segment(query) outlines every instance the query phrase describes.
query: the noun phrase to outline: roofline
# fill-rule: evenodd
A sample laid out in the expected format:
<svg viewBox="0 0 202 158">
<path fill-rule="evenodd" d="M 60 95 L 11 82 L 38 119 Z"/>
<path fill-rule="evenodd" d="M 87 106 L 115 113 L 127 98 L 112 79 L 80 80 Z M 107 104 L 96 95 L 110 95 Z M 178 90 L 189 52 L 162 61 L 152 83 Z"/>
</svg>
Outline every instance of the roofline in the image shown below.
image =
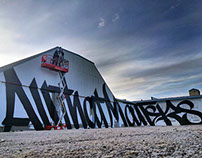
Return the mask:
<svg viewBox="0 0 202 158">
<path fill-rule="evenodd" d="M 84 59 L 89 62 L 93 64 L 95 63 L 91 61 L 82 56 L 78 54 L 63 48 L 62 49 L 72 54 L 82 58 L 83 59 Z M 58 48 L 60 47 L 55 47 Z"/>
<path fill-rule="evenodd" d="M 22 63 L 32 59 L 41 55 L 48 52 L 49 51 L 59 48 L 61 47 L 58 46 L 56 47 L 55 47 L 51 49 L 44 51 L 41 53 L 28 57 L 12 63 L 8 64 L 4 66 L 0 67 L 0 72 L 2 72 L 8 70 L 8 69 L 16 66 Z M 80 55 L 70 51 L 63 48 L 62 49 L 64 50 L 83 59 L 84 59 L 89 62 L 95 65 L 94 62 L 91 61 L 85 58 Z"/>
<path fill-rule="evenodd" d="M 130 104 L 137 104 L 146 103 L 144 104 L 149 103 L 147 104 L 152 103 L 161 102 L 169 100 L 175 101 L 176 100 L 182 100 L 191 99 L 195 99 L 202 98 L 202 95 L 199 95 L 195 96 L 189 96 L 177 97 L 163 98 L 157 99 L 159 98 L 155 98 L 151 100 L 134 101 L 129 101 L 121 99 L 116 98 L 118 101 L 123 103 Z"/>
<path fill-rule="evenodd" d="M 58 47 L 53 47 L 55 48 L 50 49 L 38 54 L 25 58 L 15 62 L 8 64 L 4 66 L 0 67 L 0 72 L 2 72 L 8 70 L 8 69 L 16 66 L 24 62 L 39 56 L 47 52 L 48 51 L 50 51 L 55 49 Z"/>
</svg>

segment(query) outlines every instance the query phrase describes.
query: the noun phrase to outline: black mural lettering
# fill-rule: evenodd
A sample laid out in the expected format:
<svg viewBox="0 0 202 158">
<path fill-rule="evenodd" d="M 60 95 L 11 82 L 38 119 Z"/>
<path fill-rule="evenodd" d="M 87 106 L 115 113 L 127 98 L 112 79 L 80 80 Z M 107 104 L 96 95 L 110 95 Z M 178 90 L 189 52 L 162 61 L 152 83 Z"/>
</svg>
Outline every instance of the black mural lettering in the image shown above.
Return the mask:
<svg viewBox="0 0 202 158">
<path fill-rule="evenodd" d="M 182 125 L 200 124 L 202 124 L 202 113 L 198 111 L 194 110 L 191 110 L 194 108 L 194 104 L 191 101 L 187 100 L 182 101 L 175 107 L 171 102 L 167 100 L 166 102 L 167 106 L 175 111 L 176 112 L 172 112 L 168 114 L 167 115 L 167 116 L 175 119 Z M 200 117 L 201 121 L 198 123 L 194 123 L 189 121 L 187 117 L 187 114 L 190 114 L 195 115 L 199 117 Z M 186 109 L 181 107 L 181 105 L 182 105 L 185 104 L 189 106 L 190 108 L 191 109 Z M 186 113 L 181 117 L 178 115 L 176 115 L 182 112 Z"/>
<path fill-rule="evenodd" d="M 172 101 L 167 100 L 166 103 L 166 111 L 165 112 L 168 117 L 176 119 L 181 125 L 185 125 L 188 123 L 184 120 L 183 119 L 183 118 L 176 114 L 182 113 L 181 112 L 180 108 L 175 107 L 171 102 Z M 171 108 L 174 112 L 172 112 L 168 114 L 167 114 L 169 109 Z M 157 118 L 156 116 L 155 120 Z M 159 116 L 158 114 L 157 116 Z"/>
<path fill-rule="evenodd" d="M 141 126 L 141 122 L 142 123 L 145 125 L 147 125 L 147 123 L 140 111 L 137 106 L 138 105 L 133 104 L 132 106 L 130 105 L 126 105 L 125 110 L 126 117 L 129 124 L 129 126 L 134 126 L 136 124 L 137 126 Z M 128 117 L 127 108 L 132 116 L 133 120 L 133 122 L 130 121 Z M 137 118 L 134 111 L 135 110 L 135 108 L 139 119 L 139 121 Z M 142 104 L 140 107 L 141 111 L 142 109 Z M 135 106 L 137 107 L 134 107 Z"/>
<path fill-rule="evenodd" d="M 149 122 L 151 126 L 154 126 L 155 125 L 154 118 L 152 121 L 150 116 L 160 116 L 160 114 L 159 113 L 155 113 L 156 111 L 156 107 L 151 105 L 148 105 L 145 109 L 144 107 L 143 113 L 144 113 L 146 117 L 148 122 Z M 150 112 L 151 111 L 153 112 Z"/>
<path fill-rule="evenodd" d="M 148 105 L 145 109 L 143 105 L 140 106 L 139 104 L 139 107 L 147 120 L 148 123 L 152 126 L 154 126 L 154 122 L 151 120 L 148 110 L 150 108 L 146 108 L 150 106 Z M 135 117 L 135 121 L 136 119 L 137 120 L 136 116 L 133 117 Z M 152 110 L 153 110 L 153 109 L 152 108 Z M 135 115 L 135 114 L 134 113 L 134 115 Z M 138 121 L 136 121 L 136 122 L 137 122 Z"/>
<path fill-rule="evenodd" d="M 125 127 L 129 126 L 128 125 L 124 116 L 124 114 L 118 102 L 115 98 L 114 96 L 114 101 L 118 108 L 119 113 L 121 117 Z"/>
<path fill-rule="evenodd" d="M 90 118 L 88 115 L 87 108 L 87 101 L 89 103 L 90 107 L 90 109 L 94 108 L 92 106 L 92 99 L 90 97 L 86 97 L 84 100 L 83 105 L 83 107 L 85 115 L 86 120 L 89 126 L 89 127 L 94 128 L 95 128 L 95 124 Z"/>
<path fill-rule="evenodd" d="M 30 119 L 28 118 L 13 118 L 13 125 L 16 126 L 28 126 L 29 125 Z"/>
<path fill-rule="evenodd" d="M 36 105 L 39 113 L 45 126 L 47 125 L 51 125 L 47 116 L 41 100 L 38 90 L 38 88 L 35 78 L 34 78 L 31 83 L 29 87 L 30 91 L 32 95 Z"/>
<path fill-rule="evenodd" d="M 4 120 L 2 124 L 4 124 L 5 125 L 4 130 L 4 132 L 9 132 L 10 131 L 12 126 L 28 126 L 30 121 L 30 119 L 28 118 L 17 118 L 13 117 L 12 122 L 13 123 L 9 122 L 11 123 L 9 126 L 9 123 L 5 123 Z"/>
<path fill-rule="evenodd" d="M 68 129 L 72 129 L 70 121 L 67 113 L 65 113 L 64 118 L 65 121 Z"/>
<path fill-rule="evenodd" d="M 69 117 L 67 113 L 67 111 L 64 116 L 64 119 L 66 123 L 68 129 L 72 129 L 71 123 L 70 122 Z M 69 104 L 69 100 L 71 102 L 69 95 L 66 94 L 65 97 L 66 95 L 66 99 L 68 106 Z"/>
<path fill-rule="evenodd" d="M 140 106 L 145 116 L 145 117 L 149 118 L 147 117 L 151 116 L 149 117 L 154 116 L 156 117 L 152 120 L 150 118 L 151 123 L 153 123 L 149 125 L 155 125 L 158 121 L 163 120 L 166 124 L 167 125 L 172 125 L 172 123 L 169 119 L 169 118 L 173 118 L 178 121 L 181 125 L 201 124 L 202 122 L 202 113 L 198 111 L 191 109 L 195 106 L 194 105 L 191 101 L 185 100 L 186 101 L 182 101 L 176 106 L 175 106 L 170 102 L 172 101 L 167 100 L 166 103 L 166 108 L 164 113 L 158 103 L 157 104 L 153 103 L 155 105 L 148 105 L 145 109 Z M 193 123 L 188 120 L 187 115 L 187 114 L 191 114 L 196 115 L 201 118 L 201 122 L 197 123 Z M 183 104 L 189 105 L 190 109 L 186 109 L 179 107 Z M 182 113 L 182 112 L 186 113 L 181 117 L 178 115 L 176 115 Z M 168 113 L 169 109 L 171 109 L 174 111 L 169 113 Z M 151 109 L 150 110 L 150 111 L 147 110 Z M 157 111 L 158 109 L 158 113 Z"/>
<path fill-rule="evenodd" d="M 182 117 L 188 124 L 201 124 L 202 122 L 202 113 L 198 111 L 194 110 L 192 110 L 194 107 L 194 105 L 191 101 L 187 100 L 183 100 L 185 101 L 181 101 L 177 106 L 177 108 L 179 108 L 182 112 L 186 112 L 185 113 Z M 187 114 L 190 114 L 195 115 L 199 117 L 200 117 L 201 121 L 198 123 L 193 123 L 188 120 Z M 180 106 L 184 104 L 185 104 L 189 105 L 190 109 L 185 109 Z"/>
<path fill-rule="evenodd" d="M 13 117 L 14 112 L 15 100 L 15 93 L 18 96 L 29 118 L 25 121 L 22 119 L 18 119 L 18 123 L 21 121 L 19 120 L 24 121 L 19 125 L 27 125 L 27 121 L 30 120 L 35 128 L 37 130 L 41 130 L 43 129 L 42 125 L 37 116 L 31 104 L 24 91 L 22 87 L 22 85 L 15 72 L 13 68 L 5 71 L 4 70 L 4 74 L 6 82 L 6 96 L 7 106 L 6 117 L 2 123 L 4 125 L 5 125 L 4 131 L 10 131 L 10 130 L 13 124 L 14 126 L 15 121 Z"/>
<path fill-rule="evenodd" d="M 139 104 L 139 108 L 141 109 L 149 124 L 153 126 L 156 124 L 154 123 L 160 121 L 158 120 L 163 120 L 162 116 L 161 118 L 160 116 L 162 115 L 163 114 L 160 114 L 164 112 L 158 113 L 160 112 L 156 112 L 157 110 L 156 106 L 157 102 L 155 101 L 153 102 L 148 102 Z M 155 117 L 152 121 L 151 117 Z M 142 106 L 146 106 L 145 108 Z M 157 108 L 160 109 L 160 107 Z M 157 119 L 159 118 L 160 117 L 160 118 L 161 119 Z M 166 111 L 168 110 L 167 108 Z M 162 111 L 161 109 L 160 111 Z M 147 105 L 148 104 L 150 105 Z"/>
<path fill-rule="evenodd" d="M 97 124 L 100 129 L 102 125 L 102 121 L 103 121 L 106 128 L 108 128 L 108 124 L 103 111 L 100 103 L 104 103 L 105 102 L 101 100 L 103 99 L 98 99 L 99 97 L 96 89 L 95 88 L 94 95 L 95 97 L 92 96 L 92 102 L 94 107 L 96 107 L 96 104 L 98 108 L 101 116 L 101 121 L 98 120 L 98 118 L 96 118 L 96 122 L 100 122 L 98 123 Z"/>
<path fill-rule="evenodd" d="M 83 105 L 83 109 L 80 102 L 78 90 L 73 95 L 73 104 L 70 97 L 75 90 L 69 90 L 66 81 L 64 78 L 65 85 L 62 85 L 65 87 L 64 94 L 65 95 L 68 108 L 70 114 L 75 128 L 79 129 L 78 113 L 81 120 L 81 122 L 84 128 L 90 127 L 93 128 L 97 127 L 101 128 L 103 124 L 108 129 L 108 122 L 107 120 L 101 104 L 105 104 L 109 115 L 109 120 L 111 124 L 111 127 L 113 127 L 113 122 L 114 118 L 118 122 L 120 118 L 121 118 L 125 127 L 130 126 L 135 126 L 146 125 L 148 124 L 153 126 L 160 121 L 164 121 L 166 125 L 172 125 L 170 118 L 177 120 L 181 125 L 202 124 L 202 113 L 199 111 L 193 109 L 194 105 L 191 101 L 187 100 L 182 101 L 176 106 L 172 104 L 170 100 L 166 100 L 165 110 L 162 110 L 162 106 L 159 105 L 157 101 L 153 101 L 138 103 L 131 103 L 125 104 L 120 106 L 119 102 L 116 99 L 112 93 L 113 101 L 111 101 L 106 89 L 106 84 L 104 83 L 102 87 L 103 94 L 104 98 L 99 97 L 96 88 L 94 92 L 94 96 L 88 96 L 84 98 Z M 13 126 L 28 126 L 30 121 L 31 121 L 34 126 L 35 130 L 40 130 L 44 129 L 31 104 L 22 87 L 22 85 L 13 68 L 8 70 L 4 71 L 4 75 L 6 80 L 6 116 L 2 123 L 4 126 L 4 131 L 10 131 Z M 49 113 L 55 124 L 58 124 L 59 118 L 55 106 L 50 96 L 50 93 L 60 93 L 60 88 L 52 85 L 47 86 L 46 80 L 45 80 L 41 88 L 41 90 L 44 99 Z M 41 99 L 38 89 L 37 83 L 34 77 L 29 87 L 29 89 L 35 102 L 37 109 L 42 120 L 44 125 L 51 125 L 48 118 Z M 15 94 L 18 96 L 29 118 L 14 118 L 15 98 Z M 188 119 L 188 114 L 194 115 L 200 118 L 200 122 L 195 123 Z M 68 113 L 65 113 L 64 118 L 68 129 L 72 128 Z M 88 104 L 93 112 L 93 119 L 88 114 Z M 189 107 L 185 108 L 181 105 L 185 105 Z M 98 118 L 98 111 L 100 115 L 100 118 Z M 121 110 L 123 105 L 124 112 Z M 128 117 L 131 116 L 132 120 Z M 169 112 L 170 109 L 173 112 Z M 184 114 L 181 116 L 178 114 Z"/>
<path fill-rule="evenodd" d="M 113 107 L 106 91 L 106 85 L 104 82 L 103 87 L 103 93 L 105 100 L 105 102 L 107 106 L 109 117 L 110 117 L 111 127 L 113 127 L 113 118 L 111 112 L 111 110 L 114 116 L 118 123 L 119 119 L 119 117 L 116 104 L 117 103 L 113 102 L 114 106 Z"/>
<path fill-rule="evenodd" d="M 91 104 L 92 109 L 90 110 L 93 110 L 93 114 L 95 126 L 97 123 L 98 128 L 101 128 L 102 122 L 102 120 L 100 121 L 97 115 L 96 109 L 96 105 L 94 99 L 93 95 L 92 97 L 91 95 L 91 102 L 92 106 Z"/>
<path fill-rule="evenodd" d="M 137 106 L 136 107 L 137 110 L 139 106 L 139 108 L 142 112 L 147 120 L 148 123 L 152 126 L 154 126 L 155 125 L 154 120 L 152 120 L 150 116 L 158 116 L 156 115 L 160 116 L 159 112 L 158 114 L 155 113 L 156 109 L 156 107 L 152 105 L 158 103 L 155 101 L 147 101 L 149 102 L 139 103 L 137 104 L 133 107 Z M 143 117 L 140 113 L 141 112 L 137 112 L 142 116 L 140 117 L 143 122 L 144 125 L 147 125 L 147 123 L 145 123 L 145 119 Z M 141 125 L 141 123 L 138 123 L 138 125 Z M 138 122 L 137 117 L 136 119 L 137 121 L 135 122 Z M 153 112 L 148 111 L 150 110 Z M 144 107 L 145 106 L 147 107 Z"/>
<path fill-rule="evenodd" d="M 147 123 L 139 108 L 138 107 L 143 105 L 137 105 L 139 104 L 135 105 L 134 106 L 134 110 L 136 111 L 139 121 L 136 119 L 134 118 L 136 118 L 135 115 L 135 113 L 133 117 L 136 122 L 134 122 L 138 125 L 136 126 L 141 126 L 142 122 L 144 125 L 147 125 Z"/>
<path fill-rule="evenodd" d="M 100 106 L 100 109 L 99 108 L 100 105 L 97 105 L 95 97 L 92 96 L 91 99 L 92 106 L 95 119 L 95 124 L 97 124 L 98 128 L 101 128 L 102 124 L 102 120 L 103 122 L 102 117 L 101 115 L 101 120 L 99 120 L 99 119 L 96 112 L 96 104 L 99 110 L 100 111 L 102 111 L 103 112 L 101 108 Z"/>
<path fill-rule="evenodd" d="M 6 101 L 7 105 L 6 110 L 6 117 L 2 123 L 4 126 L 5 124 L 4 130 L 5 132 L 9 132 L 11 129 L 13 125 L 13 121 L 14 123 L 13 118 L 14 120 L 13 116 L 14 112 L 15 100 L 15 92 L 13 92 L 13 88 L 14 90 L 16 85 L 14 86 L 15 85 L 6 84 Z M 5 77 L 6 78 L 7 78 L 6 75 L 7 77 L 6 72 L 4 73 Z"/>
<path fill-rule="evenodd" d="M 73 90 L 68 89 L 67 83 L 65 77 L 64 79 L 64 83 L 62 83 L 64 87 L 64 84 L 66 84 L 64 91 L 64 92 L 66 99 L 67 105 L 72 107 L 72 104 L 70 96 L 73 92 Z M 67 113 L 65 113 L 64 118 L 68 129 L 72 129 L 71 123 L 70 122 L 69 117 Z M 64 75 L 63 72 L 62 75 Z"/>
<path fill-rule="evenodd" d="M 82 123 L 84 128 L 87 128 L 87 124 L 85 118 L 81 105 L 79 99 L 78 91 L 76 91 L 74 95 L 74 100 L 73 105 L 69 103 L 68 104 L 69 109 L 72 119 L 74 123 L 75 128 L 78 129 L 79 127 L 78 121 L 76 108 L 78 109 Z"/>
<path fill-rule="evenodd" d="M 106 98 L 100 98 L 98 95 L 96 89 L 94 93 L 95 97 L 93 97 L 93 103 L 95 102 L 97 103 L 95 105 L 93 104 L 94 106 L 97 104 L 101 115 L 101 122 L 98 119 L 98 126 L 99 128 L 99 124 L 106 118 L 102 116 L 103 111 L 101 111 L 101 108 L 100 103 L 105 103 L 107 107 L 111 123 L 112 128 L 113 126 L 113 122 L 111 112 L 112 111 L 117 121 L 119 121 L 119 116 L 117 115 L 121 114 L 120 115 L 125 127 L 129 126 L 128 125 L 123 112 L 118 102 L 113 95 L 113 104 L 114 106 L 111 105 L 111 101 L 110 101 L 105 88 L 103 88 L 103 93 L 105 97 Z M 104 121 L 105 127 L 109 127 L 108 126 L 107 120 L 105 123 Z M 103 84 L 103 86 L 106 86 L 106 84 Z M 95 117 L 97 117 L 96 115 L 95 113 Z M 94 112 L 96 110 L 95 108 Z"/>
<path fill-rule="evenodd" d="M 55 125 L 58 123 L 59 119 L 55 106 L 52 100 L 51 99 L 50 95 L 47 89 L 47 84 L 45 80 L 41 88 L 41 91 L 43 96 L 46 103 L 46 105 L 48 109 L 49 113 L 51 117 L 54 122 Z"/>
<path fill-rule="evenodd" d="M 158 109 L 159 113 L 159 114 L 162 116 L 158 118 L 157 121 L 158 122 L 160 120 L 165 120 L 163 121 L 167 124 L 165 125 L 172 125 L 170 120 L 168 119 L 166 115 L 167 111 L 167 109 L 165 113 L 163 111 L 159 105 L 160 104 L 156 104 L 156 108 Z"/>
<path fill-rule="evenodd" d="M 60 88 L 55 86 L 49 85 L 47 89 L 49 92 L 56 93 L 60 93 Z M 71 95 L 74 91 L 70 89 L 66 88 L 65 87 L 64 94 L 69 95 Z"/>
<path fill-rule="evenodd" d="M 128 116 L 128 111 L 127 113 L 128 109 L 131 115 L 133 115 L 131 114 L 135 112 L 133 111 L 132 107 L 127 104 L 125 107 L 125 111 L 126 119 L 129 125 L 130 126 L 134 126 L 135 124 L 134 120 L 133 118 L 133 122 L 131 122 Z"/>
</svg>

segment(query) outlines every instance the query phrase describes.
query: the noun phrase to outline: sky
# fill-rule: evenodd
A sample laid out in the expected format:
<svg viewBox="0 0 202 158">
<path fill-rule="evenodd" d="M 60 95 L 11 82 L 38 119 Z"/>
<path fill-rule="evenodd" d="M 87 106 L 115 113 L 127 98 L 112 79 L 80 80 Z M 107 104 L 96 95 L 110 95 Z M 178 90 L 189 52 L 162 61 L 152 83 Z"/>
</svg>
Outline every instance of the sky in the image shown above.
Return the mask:
<svg viewBox="0 0 202 158">
<path fill-rule="evenodd" d="M 2 66 L 58 46 L 74 52 L 94 62 L 100 72 L 115 96 L 122 99 L 132 100 L 149 99 L 153 97 L 159 98 L 181 96 L 187 96 L 190 89 L 195 88 L 202 90 L 202 1 L 200 0 L 106 0 L 40 0 L 0 0 L 0 66 Z"/>
</svg>

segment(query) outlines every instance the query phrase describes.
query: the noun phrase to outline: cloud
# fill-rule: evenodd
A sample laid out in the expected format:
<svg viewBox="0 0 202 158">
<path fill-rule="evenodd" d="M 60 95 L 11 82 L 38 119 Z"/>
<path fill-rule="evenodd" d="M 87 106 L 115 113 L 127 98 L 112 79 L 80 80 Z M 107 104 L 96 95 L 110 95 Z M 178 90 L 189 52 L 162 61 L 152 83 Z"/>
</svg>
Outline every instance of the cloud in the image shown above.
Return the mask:
<svg viewBox="0 0 202 158">
<path fill-rule="evenodd" d="M 105 20 L 102 18 L 100 18 L 100 21 L 98 25 L 98 28 L 100 28 L 105 26 Z"/>
<path fill-rule="evenodd" d="M 174 4 L 171 5 L 170 10 L 177 9 L 175 8 L 179 7 L 180 3 L 181 5 L 181 0 L 174 1 Z"/>
<path fill-rule="evenodd" d="M 161 78 L 165 77 L 169 77 L 169 76 L 173 78 L 175 76 L 177 77 L 178 75 L 182 76 L 183 75 L 188 76 L 192 74 L 193 73 L 195 73 L 202 69 L 202 57 L 200 58 L 192 59 L 184 61 L 179 63 L 176 61 L 174 64 L 170 65 L 163 66 L 163 64 L 161 67 L 148 69 L 147 70 L 133 73 L 134 72 L 127 72 L 127 74 L 128 76 L 133 78 L 138 77 L 150 78 L 153 77 L 161 77 Z"/>
<path fill-rule="evenodd" d="M 201 76 L 202 62 L 201 64 L 202 58 L 201 57 L 192 59 L 177 63 L 177 61 L 170 65 L 164 66 L 161 63 L 161 67 L 148 68 L 149 63 L 147 64 L 143 62 L 142 63 L 143 66 L 147 68 L 143 69 L 139 69 L 134 63 L 131 67 L 127 66 L 124 71 L 123 64 L 118 66 L 122 69 L 116 68 L 107 73 L 111 75 L 106 77 L 109 82 L 109 86 L 114 90 L 116 97 L 123 98 L 125 95 L 127 99 L 132 100 L 147 99 L 152 96 L 159 97 L 170 97 L 175 96 L 184 95 L 188 94 L 188 90 L 192 88 L 202 88 L 202 74 Z M 167 63 L 164 61 L 165 65 Z M 131 64 L 133 63 L 128 63 Z"/>
<path fill-rule="evenodd" d="M 118 18 L 120 18 L 118 13 L 117 12 L 114 16 L 114 19 L 113 17 L 112 22 L 114 22 L 114 23 L 120 19 Z"/>
<path fill-rule="evenodd" d="M 199 75 L 202 67 L 200 63 L 202 46 L 202 25 L 201 6 L 202 2 L 198 1 L 194 3 L 187 1 L 171 1 L 161 2 L 161 0 L 151 1 L 131 1 L 127 3 L 120 0 L 113 0 L 104 2 L 87 0 L 84 2 L 71 0 L 69 1 L 62 0 L 59 2 L 53 0 L 51 3 L 28 0 L 21 0 L 17 1 L 7 1 L 0 6 L 0 51 L 1 65 L 12 62 L 56 46 L 60 46 L 79 54 L 94 62 L 116 97 L 134 100 L 143 98 L 171 96 L 185 95 L 191 86 L 195 88 L 201 88 L 200 83 L 202 76 Z M 105 29 L 97 29 L 105 27 Z"/>
</svg>

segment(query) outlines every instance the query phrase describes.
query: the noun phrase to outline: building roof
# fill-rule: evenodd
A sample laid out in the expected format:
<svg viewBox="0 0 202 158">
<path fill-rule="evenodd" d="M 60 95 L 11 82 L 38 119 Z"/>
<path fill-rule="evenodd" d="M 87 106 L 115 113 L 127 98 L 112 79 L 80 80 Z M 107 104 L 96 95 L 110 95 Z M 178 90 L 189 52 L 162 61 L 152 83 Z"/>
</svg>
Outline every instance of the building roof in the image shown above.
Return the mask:
<svg viewBox="0 0 202 158">
<path fill-rule="evenodd" d="M 189 90 L 189 92 L 192 91 L 197 91 L 201 92 L 197 89 L 193 88 Z"/>
<path fill-rule="evenodd" d="M 174 101 L 175 100 L 180 100 L 195 99 L 202 98 L 202 95 L 199 95 L 195 96 L 184 96 L 176 97 L 162 98 L 158 98 L 150 97 L 153 99 L 149 100 L 134 101 L 129 101 L 120 99 L 116 99 L 119 101 L 127 104 L 135 104 L 139 103 L 137 104 L 145 103 L 143 104 L 149 103 L 162 102 L 168 100 Z"/>
<path fill-rule="evenodd" d="M 33 59 L 39 56 L 47 53 L 51 51 L 53 51 L 58 48 L 61 48 L 57 46 L 58 47 L 55 47 L 51 49 L 47 50 L 43 52 L 32 56 L 18 61 L 12 63 L 4 66 L 0 67 L 0 72 L 5 71 L 11 68 L 21 64 L 28 61 Z M 94 64 L 93 62 L 77 54 L 62 48 L 63 50 L 68 52 L 69 53 L 73 54 L 81 58 L 82 58 L 87 61 L 93 64 Z"/>
</svg>

